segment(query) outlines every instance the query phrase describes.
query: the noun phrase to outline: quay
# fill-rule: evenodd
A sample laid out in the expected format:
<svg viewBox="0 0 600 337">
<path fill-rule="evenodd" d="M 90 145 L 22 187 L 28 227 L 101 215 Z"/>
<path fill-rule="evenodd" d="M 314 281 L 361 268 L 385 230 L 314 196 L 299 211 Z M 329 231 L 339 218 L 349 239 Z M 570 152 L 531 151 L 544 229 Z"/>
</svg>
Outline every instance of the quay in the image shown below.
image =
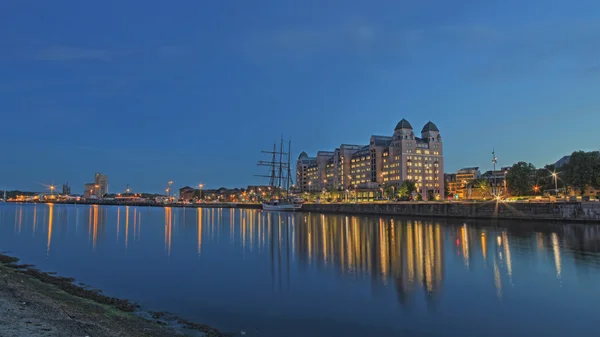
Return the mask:
<svg viewBox="0 0 600 337">
<path fill-rule="evenodd" d="M 486 202 L 405 202 L 383 203 L 305 203 L 299 211 L 302 212 L 367 215 L 406 216 L 477 219 L 508 220 L 562 221 L 600 223 L 600 202 L 573 201 L 569 202 L 519 202 L 490 201 Z M 54 202 L 56 204 L 99 205 L 150 207 L 203 208 L 227 208 L 262 209 L 262 205 L 257 203 L 210 203 L 188 204 L 161 204 L 153 202 L 129 202 L 93 200 Z"/>
<path fill-rule="evenodd" d="M 516 203 L 497 201 L 487 202 L 411 202 L 387 203 L 364 203 L 304 204 L 301 211 L 306 212 L 349 214 L 360 214 L 398 216 L 409 216 L 430 217 L 509 220 L 535 220 L 562 221 L 600 223 L 600 202 L 530 202 Z"/>
</svg>

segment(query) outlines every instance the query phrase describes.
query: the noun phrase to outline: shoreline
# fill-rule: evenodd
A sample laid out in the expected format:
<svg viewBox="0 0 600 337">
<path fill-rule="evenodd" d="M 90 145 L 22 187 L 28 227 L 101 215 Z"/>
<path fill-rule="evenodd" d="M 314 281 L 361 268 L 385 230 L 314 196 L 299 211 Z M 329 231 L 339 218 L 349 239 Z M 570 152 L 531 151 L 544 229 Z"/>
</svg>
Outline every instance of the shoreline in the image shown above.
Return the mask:
<svg viewBox="0 0 600 337">
<path fill-rule="evenodd" d="M 30 265 L 18 264 L 19 258 L 0 253 L 0 324 L 0 335 L 9 337 L 42 335 L 47 336 L 130 336 L 134 337 L 151 336 L 173 337 L 178 336 L 230 337 L 236 334 L 224 333 L 207 325 L 195 323 L 169 313 L 144 311 L 135 303 L 125 299 L 106 296 L 101 291 L 74 284 L 75 279 L 56 275 L 52 272 L 43 272 Z"/>
<path fill-rule="evenodd" d="M 531 202 L 523 203 L 491 202 L 410 202 L 368 203 L 306 203 L 296 212 L 309 213 L 386 216 L 419 217 L 494 220 L 533 221 L 544 221 L 586 223 L 600 223 L 600 202 L 571 201 L 567 202 Z M 183 204 L 131 203 L 123 203 L 111 201 L 98 202 L 86 201 L 82 202 L 71 201 L 67 202 L 53 202 L 53 204 L 72 205 L 130 206 L 135 207 L 162 207 L 185 208 L 226 208 L 262 210 L 262 205 L 255 203 L 217 203 Z M 45 204 L 48 202 L 18 202 L 22 204 Z"/>
</svg>

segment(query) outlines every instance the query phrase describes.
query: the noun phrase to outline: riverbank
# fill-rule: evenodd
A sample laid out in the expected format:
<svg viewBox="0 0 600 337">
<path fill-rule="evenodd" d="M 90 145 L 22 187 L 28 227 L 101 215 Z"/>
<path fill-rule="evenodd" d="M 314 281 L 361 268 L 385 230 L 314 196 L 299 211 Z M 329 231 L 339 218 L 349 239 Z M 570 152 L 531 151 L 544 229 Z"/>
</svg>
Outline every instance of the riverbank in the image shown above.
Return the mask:
<svg viewBox="0 0 600 337">
<path fill-rule="evenodd" d="M 0 254 L 0 336 L 7 337 L 34 336 L 83 336 L 103 337 L 126 336 L 136 337 L 159 336 L 163 337 L 188 336 L 221 337 L 230 336 L 206 325 L 196 324 L 165 313 L 149 313 L 138 311 L 138 306 L 126 300 L 105 296 L 98 291 L 75 285 L 73 279 L 56 276 L 51 273 L 45 273 L 26 265 L 19 265 L 16 258 Z"/>
<path fill-rule="evenodd" d="M 566 221 L 588 223 L 600 223 L 600 202 L 587 202 L 583 201 L 565 202 L 509 202 L 492 200 L 485 202 L 390 202 L 368 203 L 305 203 L 299 211 L 304 212 L 330 213 L 337 214 L 353 214 L 397 216 L 457 218 L 492 220 L 505 220 Z M 79 201 L 77 202 L 56 202 L 56 204 L 96 205 L 117 206 L 195 208 L 237 208 L 262 210 L 262 205 L 255 203 L 216 203 L 182 204 L 130 203 L 116 203 L 109 201 Z"/>
</svg>

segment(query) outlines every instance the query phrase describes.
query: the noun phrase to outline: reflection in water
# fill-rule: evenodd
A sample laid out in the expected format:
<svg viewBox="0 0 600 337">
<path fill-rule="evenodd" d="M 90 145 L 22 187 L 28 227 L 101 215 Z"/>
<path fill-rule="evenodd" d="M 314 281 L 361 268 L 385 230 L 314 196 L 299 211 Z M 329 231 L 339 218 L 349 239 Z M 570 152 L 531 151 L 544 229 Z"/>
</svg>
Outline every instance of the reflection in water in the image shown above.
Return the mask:
<svg viewBox="0 0 600 337">
<path fill-rule="evenodd" d="M 133 219 L 134 223 L 133 227 L 134 237 L 134 241 L 136 241 L 137 233 L 137 208 L 134 208 Z"/>
<path fill-rule="evenodd" d="M 555 269 L 556 277 L 561 280 L 565 277 L 563 270 L 566 255 L 560 255 L 564 247 L 576 261 L 597 262 L 589 252 L 600 252 L 600 226 L 546 226 L 535 232 L 530 230 L 523 232 L 500 227 L 480 228 L 471 224 L 447 225 L 437 221 L 402 220 L 384 217 L 340 216 L 300 213 L 294 214 L 262 212 L 254 210 L 228 209 L 196 209 L 196 221 L 183 209 L 165 207 L 164 212 L 164 249 L 167 256 L 171 256 L 174 226 L 193 236 L 198 256 L 207 252 L 207 248 L 218 244 L 220 235 L 228 236 L 224 244 L 239 246 L 243 254 L 265 254 L 269 261 L 273 289 L 290 289 L 290 270 L 296 265 L 299 272 L 331 270 L 344 277 L 368 281 L 374 285 L 394 286 L 399 303 L 410 306 L 419 292 L 430 302 L 438 297 L 444 281 L 444 267 L 448 259 L 455 259 L 472 272 L 482 267 L 493 282 L 499 299 L 513 287 L 513 275 L 516 271 L 514 264 L 523 254 L 511 254 L 511 246 L 541 251 Z M 8 220 L 16 235 L 29 225 L 34 236 L 40 220 L 43 227 L 47 226 L 46 254 L 50 254 L 53 237 L 67 232 L 68 223 L 75 221 L 75 234 L 79 223 L 79 211 L 83 224 L 88 221 L 88 235 L 92 252 L 101 247 L 108 217 L 116 221 L 116 240 L 120 241 L 121 207 L 110 208 L 94 205 L 87 210 L 76 207 L 70 208 L 48 204 L 29 207 L 20 205 L 13 210 L 5 208 L 2 213 L 14 218 Z M 125 248 L 128 244 L 130 213 L 133 213 L 134 241 L 141 241 L 142 219 L 141 209 L 125 206 Z M 152 213 L 161 209 L 149 209 L 144 230 L 152 233 L 156 228 Z M 178 244 L 185 244 L 186 240 L 175 239 Z M 75 218 L 68 216 L 74 208 Z M 107 209 L 111 212 L 107 218 Z"/>
<path fill-rule="evenodd" d="M 53 219 L 54 215 L 53 212 L 54 208 L 54 204 L 50 203 L 48 204 L 47 204 L 49 208 L 48 225 L 47 242 L 47 253 L 49 253 L 51 244 L 53 228 Z"/>
<path fill-rule="evenodd" d="M 18 232 L 20 235 L 22 226 L 23 218 L 23 206 L 19 207 L 18 225 Z"/>
<path fill-rule="evenodd" d="M 93 228 L 92 241 L 93 243 L 92 245 L 94 252 L 96 248 L 98 229 L 98 205 L 94 205 L 93 208 Z"/>
<path fill-rule="evenodd" d="M 125 246 L 127 249 L 128 245 L 128 241 L 129 227 L 129 206 L 126 206 L 125 223 Z"/>
<path fill-rule="evenodd" d="M 202 212 L 203 208 L 198 208 L 197 211 L 197 240 L 198 244 L 197 251 L 199 256 L 201 254 L 202 236 L 202 220 L 203 222 L 202 216 L 203 216 Z"/>
<path fill-rule="evenodd" d="M 562 269 L 561 265 L 560 248 L 557 234 L 553 232 L 551 236 L 553 252 L 557 278 L 560 279 L 561 277 L 561 269 Z"/>
<path fill-rule="evenodd" d="M 119 242 L 120 226 L 120 213 L 121 207 L 118 207 L 117 212 L 117 222 L 116 237 L 117 243 Z"/>
<path fill-rule="evenodd" d="M 32 236 L 36 234 L 35 233 L 37 225 L 37 205 L 35 205 L 34 208 L 33 213 L 33 217 Z"/>
<path fill-rule="evenodd" d="M 465 267 L 469 268 L 469 247 L 470 243 L 469 242 L 467 225 L 465 223 L 461 228 L 461 234 L 463 254 L 463 258 Z"/>
<path fill-rule="evenodd" d="M 499 267 L 498 266 L 497 261 L 498 260 L 494 259 L 494 283 L 496 288 L 496 292 L 499 299 L 500 298 L 502 297 L 502 284 Z"/>
<path fill-rule="evenodd" d="M 487 240 L 485 231 L 481 233 L 481 239 L 480 237 L 481 242 L 482 256 L 485 263 L 487 260 L 487 244 L 486 240 Z"/>
<path fill-rule="evenodd" d="M 171 252 L 172 230 L 173 222 L 172 208 L 170 207 L 166 207 L 164 208 L 165 214 L 165 229 L 164 227 L 165 235 L 165 249 L 167 252 L 168 256 L 170 256 Z"/>
<path fill-rule="evenodd" d="M 503 239 L 504 257 L 506 261 L 507 270 L 509 279 L 511 284 L 512 284 L 512 260 L 511 256 L 510 245 L 507 233 L 505 230 L 502 234 Z"/>
</svg>

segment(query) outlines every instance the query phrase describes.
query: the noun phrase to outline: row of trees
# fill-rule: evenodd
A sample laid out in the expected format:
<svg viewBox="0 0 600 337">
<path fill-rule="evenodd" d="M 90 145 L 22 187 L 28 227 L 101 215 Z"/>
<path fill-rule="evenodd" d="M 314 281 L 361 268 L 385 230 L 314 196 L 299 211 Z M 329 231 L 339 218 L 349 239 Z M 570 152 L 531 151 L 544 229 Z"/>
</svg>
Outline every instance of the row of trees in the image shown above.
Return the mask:
<svg viewBox="0 0 600 337">
<path fill-rule="evenodd" d="M 546 190 L 569 188 L 584 194 L 588 187 L 600 188 L 600 152 L 596 151 L 589 152 L 577 151 L 572 153 L 569 162 L 557 169 L 552 165 L 548 165 L 543 168 L 536 168 L 533 164 L 525 162 L 518 162 L 511 167 L 506 176 L 508 189 L 510 194 L 516 196 L 539 194 Z"/>
<path fill-rule="evenodd" d="M 389 184 L 384 187 L 384 195 L 389 199 L 394 199 L 398 198 L 407 200 L 412 197 L 412 196 L 417 190 L 415 181 L 411 180 L 404 180 L 399 187 L 394 186 Z M 416 196 L 417 200 L 421 199 L 421 197 L 418 193 Z"/>
</svg>

